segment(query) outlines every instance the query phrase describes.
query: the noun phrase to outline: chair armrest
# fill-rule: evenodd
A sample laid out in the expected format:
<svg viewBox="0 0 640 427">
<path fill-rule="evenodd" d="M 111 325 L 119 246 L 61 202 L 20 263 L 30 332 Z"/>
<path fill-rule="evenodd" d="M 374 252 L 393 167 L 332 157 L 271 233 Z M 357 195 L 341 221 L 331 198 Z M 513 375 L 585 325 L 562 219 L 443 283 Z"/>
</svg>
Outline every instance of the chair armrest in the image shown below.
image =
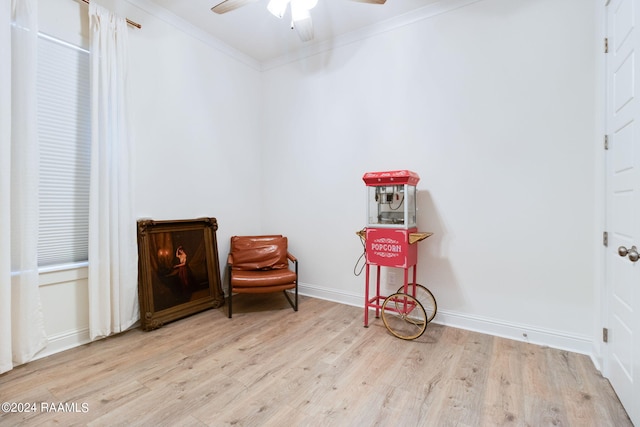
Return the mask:
<svg viewBox="0 0 640 427">
<path fill-rule="evenodd" d="M 287 257 L 290 261 L 295 262 L 297 262 L 297 258 L 293 256 L 290 252 L 287 252 Z"/>
<path fill-rule="evenodd" d="M 227 265 L 233 265 L 233 258 L 231 253 L 229 253 L 227 259 Z"/>
</svg>

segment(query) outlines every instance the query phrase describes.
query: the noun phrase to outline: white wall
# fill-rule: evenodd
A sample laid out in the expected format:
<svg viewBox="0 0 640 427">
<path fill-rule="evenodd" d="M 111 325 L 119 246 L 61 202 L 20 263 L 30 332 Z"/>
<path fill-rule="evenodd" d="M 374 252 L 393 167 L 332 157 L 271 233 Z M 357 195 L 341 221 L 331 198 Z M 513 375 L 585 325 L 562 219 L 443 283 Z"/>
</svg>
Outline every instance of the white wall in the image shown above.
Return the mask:
<svg viewBox="0 0 640 427">
<path fill-rule="evenodd" d="M 261 230 L 261 215 L 257 207 L 260 194 L 261 159 L 260 154 L 261 135 L 259 127 L 253 125 L 261 110 L 260 73 L 254 68 L 222 52 L 205 39 L 199 38 L 154 15 L 154 9 L 141 9 L 127 2 L 118 2 L 115 6 L 118 12 L 143 25 L 141 31 L 130 27 L 130 72 L 129 76 L 135 171 L 131 188 L 135 193 L 137 218 L 170 219 L 216 217 L 219 225 L 217 235 L 221 266 L 226 260 L 230 235 L 248 232 L 257 233 Z M 41 287 L 46 328 L 50 343 L 40 357 L 88 340 L 88 298 L 86 286 L 86 268 L 42 274 Z M 41 0 L 39 6 L 41 31 L 78 45 L 88 46 L 87 5 L 67 0 Z"/>
<path fill-rule="evenodd" d="M 595 97 L 594 8 L 580 0 L 486 0 L 263 72 L 267 150 L 264 156 L 263 209 L 268 230 L 286 233 L 300 261 L 301 279 L 305 293 L 355 304 L 363 304 L 364 276 L 355 277 L 352 269 L 363 248 L 354 233 L 365 224 L 365 188 L 360 176 L 367 171 L 409 169 L 420 173 L 418 229 L 436 233 L 419 246 L 418 281 L 428 286 L 438 299 L 439 322 L 586 352 L 591 351 L 594 299 L 594 224 L 596 220 L 594 155 Z"/>
<path fill-rule="evenodd" d="M 205 216 L 216 217 L 219 225 L 218 236 L 220 253 L 226 255 L 231 235 L 246 232 L 260 232 L 261 214 L 256 208 L 260 195 L 261 164 L 260 149 L 262 140 L 260 128 L 254 124 L 262 112 L 260 72 L 226 55 L 196 38 L 149 14 L 138 11 L 134 17 L 143 25 L 143 30 L 133 30 L 129 33 L 132 51 L 130 71 L 132 110 L 136 148 L 136 181 L 135 185 L 138 216 L 159 219 L 195 218 Z"/>
</svg>

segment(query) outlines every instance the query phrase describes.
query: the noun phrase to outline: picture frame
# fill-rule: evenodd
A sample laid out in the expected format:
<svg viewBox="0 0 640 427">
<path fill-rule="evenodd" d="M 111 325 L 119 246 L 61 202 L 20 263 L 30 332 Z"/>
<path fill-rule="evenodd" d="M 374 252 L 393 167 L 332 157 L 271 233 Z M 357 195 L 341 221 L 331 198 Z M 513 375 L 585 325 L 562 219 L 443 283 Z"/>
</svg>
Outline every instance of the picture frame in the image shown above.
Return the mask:
<svg viewBox="0 0 640 427">
<path fill-rule="evenodd" d="M 221 285 L 219 261 L 216 236 L 217 222 L 215 218 L 206 217 L 197 219 L 158 221 L 150 219 L 137 220 L 138 262 L 139 270 L 138 287 L 141 323 L 142 329 L 146 331 L 157 329 L 167 323 L 208 309 L 221 307 L 225 301 Z"/>
</svg>

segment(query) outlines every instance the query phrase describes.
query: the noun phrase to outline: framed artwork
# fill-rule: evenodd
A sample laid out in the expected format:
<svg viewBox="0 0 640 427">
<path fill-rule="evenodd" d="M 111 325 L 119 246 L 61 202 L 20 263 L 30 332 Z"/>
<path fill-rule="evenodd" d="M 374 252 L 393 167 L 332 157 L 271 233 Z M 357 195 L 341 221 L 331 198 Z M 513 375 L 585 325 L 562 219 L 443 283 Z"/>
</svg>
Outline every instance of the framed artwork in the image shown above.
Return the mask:
<svg viewBox="0 0 640 427">
<path fill-rule="evenodd" d="M 217 223 L 216 218 L 201 218 L 190 220 L 156 221 L 147 218 L 137 221 L 137 232 L 139 263 L 139 279 L 138 288 L 142 329 L 147 331 L 161 327 L 166 323 L 207 309 L 221 307 L 224 303 L 224 295 L 221 287 L 216 235 Z"/>
</svg>

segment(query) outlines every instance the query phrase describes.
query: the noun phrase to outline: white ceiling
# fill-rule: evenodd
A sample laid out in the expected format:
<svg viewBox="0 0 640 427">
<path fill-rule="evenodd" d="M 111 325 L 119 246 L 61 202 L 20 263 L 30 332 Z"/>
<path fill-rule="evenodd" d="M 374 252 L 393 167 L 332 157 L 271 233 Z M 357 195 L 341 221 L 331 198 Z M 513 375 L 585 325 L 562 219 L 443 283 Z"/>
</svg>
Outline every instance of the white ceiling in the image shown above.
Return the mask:
<svg viewBox="0 0 640 427">
<path fill-rule="evenodd" d="M 262 63 L 333 40 L 339 37 L 377 25 L 385 21 L 408 17 L 422 9 L 436 3 L 447 3 L 453 0 L 388 0 L 384 5 L 370 4 L 347 0 L 319 0 L 317 5 L 311 12 L 315 36 L 312 41 L 302 42 L 295 31 L 290 28 L 290 11 L 280 20 L 266 10 L 268 0 L 261 0 L 224 14 L 216 14 L 210 9 L 222 0 L 150 0 L 155 4 L 167 10 L 201 30 L 210 34 L 233 48 Z"/>
</svg>

